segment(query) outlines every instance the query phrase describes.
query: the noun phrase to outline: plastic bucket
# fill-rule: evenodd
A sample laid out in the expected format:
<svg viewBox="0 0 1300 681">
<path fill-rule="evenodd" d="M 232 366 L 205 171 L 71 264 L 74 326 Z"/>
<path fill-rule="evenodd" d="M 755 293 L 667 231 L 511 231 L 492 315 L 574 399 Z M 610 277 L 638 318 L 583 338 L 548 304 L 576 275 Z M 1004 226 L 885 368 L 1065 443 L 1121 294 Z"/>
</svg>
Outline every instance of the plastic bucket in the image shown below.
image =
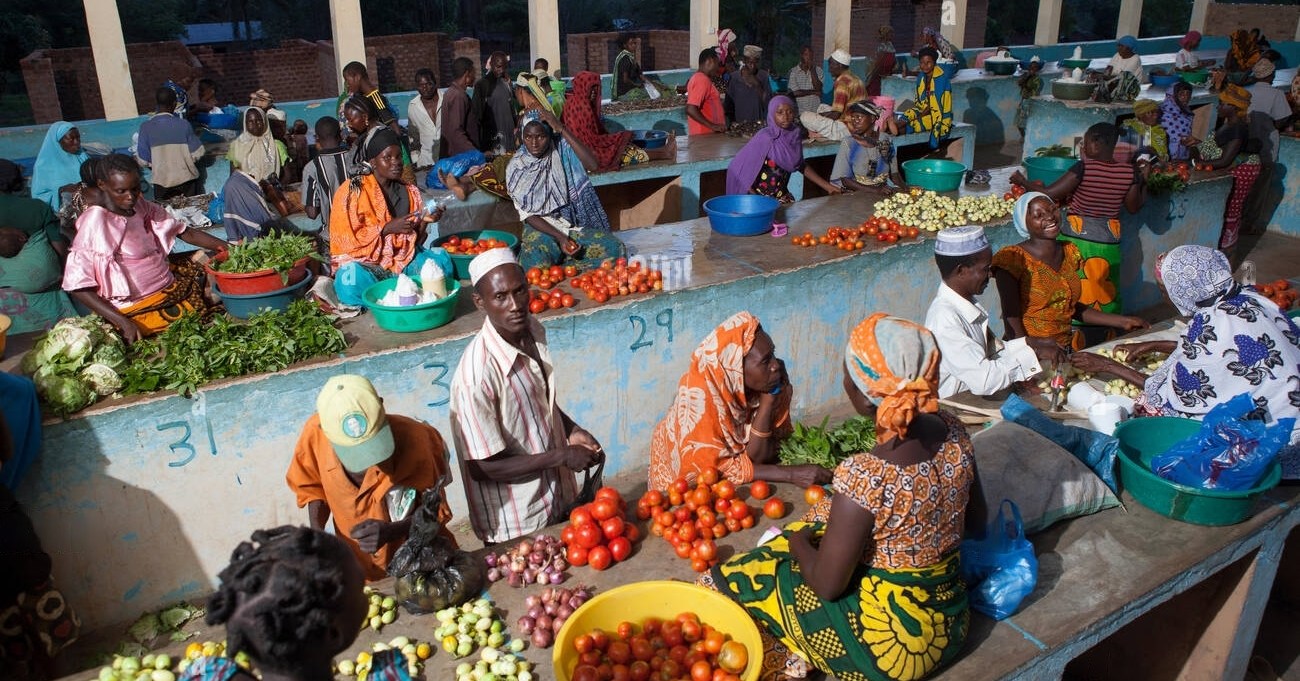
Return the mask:
<svg viewBox="0 0 1300 681">
<path fill-rule="evenodd" d="M 390 277 L 375 284 L 366 289 L 363 294 L 364 303 L 374 316 L 377 325 L 386 330 L 396 332 L 416 332 L 430 330 L 444 325 L 454 319 L 460 285 L 457 280 L 447 280 L 448 296 L 435 301 L 406 307 L 392 307 L 380 305 L 378 301 L 397 285 L 397 277 Z"/>
<path fill-rule="evenodd" d="M 708 216 L 710 225 L 714 231 L 731 236 L 752 236 L 766 233 L 771 230 L 775 214 L 780 204 L 775 198 L 752 194 L 720 196 L 710 199 L 703 204 L 703 208 Z"/>
<path fill-rule="evenodd" d="M 246 319 L 258 312 L 266 310 L 286 310 L 293 301 L 302 298 L 311 285 L 314 278 L 309 271 L 307 276 L 297 283 L 272 292 L 246 295 L 239 295 L 226 293 L 218 289 L 217 293 L 221 298 L 227 313 L 239 319 Z"/>
<path fill-rule="evenodd" d="M 1052 184 L 1071 168 L 1080 161 L 1076 158 L 1056 157 L 1045 157 L 1031 157 L 1024 159 L 1023 164 L 1026 170 L 1026 177 L 1031 182 L 1038 180 L 1048 187 Z"/>
<path fill-rule="evenodd" d="M 958 189 L 966 170 L 965 165 L 955 161 L 936 159 L 917 159 L 903 163 L 904 180 L 910 185 L 938 192 L 954 191 Z"/>
</svg>

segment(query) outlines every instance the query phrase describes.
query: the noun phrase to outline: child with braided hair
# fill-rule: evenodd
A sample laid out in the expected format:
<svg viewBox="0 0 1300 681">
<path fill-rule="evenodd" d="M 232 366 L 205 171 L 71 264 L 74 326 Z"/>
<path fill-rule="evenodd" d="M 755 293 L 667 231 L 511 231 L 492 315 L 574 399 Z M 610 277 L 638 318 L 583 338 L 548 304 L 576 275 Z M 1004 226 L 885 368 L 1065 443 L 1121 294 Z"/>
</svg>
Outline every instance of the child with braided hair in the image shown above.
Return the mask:
<svg viewBox="0 0 1300 681">
<path fill-rule="evenodd" d="M 182 681 L 251 681 L 254 677 L 235 663 L 233 656 L 245 651 L 265 681 L 303 681 L 332 679 L 332 659 L 353 643 L 366 617 L 369 602 L 363 592 L 363 572 L 349 547 L 333 535 L 303 527 L 285 526 L 256 532 L 233 551 L 230 564 L 219 573 L 220 587 L 208 600 L 206 623 L 226 626 L 228 657 L 196 659 L 182 676 Z M 387 651 L 373 657 L 372 679 L 408 679 L 406 659 L 397 651 Z"/>
</svg>

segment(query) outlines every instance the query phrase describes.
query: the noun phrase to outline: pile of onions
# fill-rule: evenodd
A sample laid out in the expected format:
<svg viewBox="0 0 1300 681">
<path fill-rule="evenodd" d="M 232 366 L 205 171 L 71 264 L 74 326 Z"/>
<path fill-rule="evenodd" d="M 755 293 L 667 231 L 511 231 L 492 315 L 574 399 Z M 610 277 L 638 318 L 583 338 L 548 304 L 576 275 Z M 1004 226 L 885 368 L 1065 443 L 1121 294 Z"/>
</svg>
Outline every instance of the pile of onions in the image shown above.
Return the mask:
<svg viewBox="0 0 1300 681">
<path fill-rule="evenodd" d="M 580 585 L 572 589 L 547 587 L 538 595 L 529 595 L 525 600 L 526 613 L 517 620 L 516 627 L 517 633 L 525 637 L 530 637 L 533 647 L 546 648 L 552 646 L 556 634 L 571 614 L 592 597 L 592 587 Z"/>
<path fill-rule="evenodd" d="M 538 535 L 532 539 L 526 538 L 502 554 L 488 553 L 484 558 L 486 565 L 488 582 L 493 583 L 504 579 L 511 587 L 524 587 L 532 584 L 545 585 L 558 585 L 566 579 L 569 565 L 566 560 L 563 542 L 559 538 L 543 535 Z"/>
</svg>

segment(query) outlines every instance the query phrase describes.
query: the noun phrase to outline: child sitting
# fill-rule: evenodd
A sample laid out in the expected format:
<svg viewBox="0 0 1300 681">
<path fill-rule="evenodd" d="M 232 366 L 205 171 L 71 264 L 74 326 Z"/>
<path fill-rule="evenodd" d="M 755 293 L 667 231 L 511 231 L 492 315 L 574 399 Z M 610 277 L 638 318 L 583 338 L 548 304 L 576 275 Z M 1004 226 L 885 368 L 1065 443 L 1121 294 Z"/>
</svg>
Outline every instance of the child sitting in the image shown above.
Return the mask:
<svg viewBox="0 0 1300 681">
<path fill-rule="evenodd" d="M 895 150 L 889 134 L 875 131 L 875 124 L 881 113 L 880 107 L 868 101 L 859 101 L 849 106 L 845 123 L 851 136 L 842 141 L 829 181 L 847 191 L 866 190 L 890 194 L 903 185 L 899 179 Z"/>
<path fill-rule="evenodd" d="M 1134 118 L 1124 121 L 1122 125 L 1124 132 L 1137 137 L 1133 142 L 1138 148 L 1137 155 L 1141 155 L 1144 150 L 1151 150 L 1163 162 L 1169 160 L 1168 137 L 1166 132 L 1160 124 L 1161 116 L 1159 105 L 1156 101 L 1148 99 L 1140 99 L 1134 103 Z"/>
</svg>

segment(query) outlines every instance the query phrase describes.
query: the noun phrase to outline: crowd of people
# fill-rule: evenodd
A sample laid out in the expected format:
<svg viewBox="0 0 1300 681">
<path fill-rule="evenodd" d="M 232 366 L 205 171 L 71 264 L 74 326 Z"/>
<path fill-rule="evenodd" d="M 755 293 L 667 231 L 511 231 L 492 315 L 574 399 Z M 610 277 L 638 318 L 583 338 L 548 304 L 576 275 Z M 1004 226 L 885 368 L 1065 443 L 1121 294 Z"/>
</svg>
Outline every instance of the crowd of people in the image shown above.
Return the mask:
<svg viewBox="0 0 1300 681">
<path fill-rule="evenodd" d="M 791 432 L 794 386 L 772 337 L 753 313 L 737 311 L 702 339 L 649 441 L 647 487 L 663 490 L 680 477 L 829 485 L 835 493 L 772 540 L 722 561 L 699 580 L 743 606 L 761 626 L 765 678 L 801 678 L 815 671 L 855 679 L 921 678 L 951 662 L 964 646 L 971 618 L 956 547 L 985 517 L 970 440 L 960 420 L 939 409 L 939 400 L 963 392 L 986 396 L 1026 387 L 1053 365 L 1111 374 L 1141 387 L 1140 412 L 1197 418 L 1234 394 L 1250 393 L 1264 422 L 1300 416 L 1300 392 L 1277 366 L 1300 367 L 1300 329 L 1270 300 L 1235 282 L 1229 262 L 1252 186 L 1277 157 L 1276 131 L 1290 124 L 1290 106 L 1271 85 L 1274 67 L 1255 34 L 1234 35 L 1231 57 L 1253 82 L 1217 86 L 1219 128 L 1202 141 L 1191 137 L 1190 88 L 1176 84 L 1161 103 L 1141 99 L 1125 126 L 1100 123 L 1084 132 L 1081 161 L 1049 186 L 1012 175 L 1028 191 L 1016 201 L 1012 222 L 1022 241 L 995 251 L 980 226 L 943 230 L 932 254 L 941 281 L 922 324 L 878 312 L 845 331 L 842 384 L 849 405 L 875 417 L 878 444 L 831 469 L 779 462 L 779 442 Z M 283 188 L 296 173 L 307 218 L 320 221 L 334 292 L 343 305 L 359 305 L 368 286 L 432 262 L 451 272 L 447 253 L 428 247 L 427 232 L 444 208 L 427 208 L 419 184 L 437 180 L 461 198 L 478 189 L 510 199 L 523 222 L 520 254 L 493 248 L 470 263 L 471 298 L 485 320 L 464 351 L 450 385 L 450 423 L 459 476 L 442 432 L 411 417 L 388 413 L 376 387 L 362 375 L 335 375 L 321 388 L 284 476 L 309 526 L 260 531 L 236 549 L 209 604 L 208 622 L 226 625 L 230 652 L 249 651 L 262 671 L 302 679 L 322 672 L 354 639 L 366 607 L 360 585 L 384 577 L 390 560 L 410 534 L 412 498 L 460 479 L 473 533 L 487 546 L 511 541 L 564 520 L 578 495 L 578 476 L 599 470 L 607 456 L 600 442 L 562 409 L 545 330 L 529 311 L 528 267 L 572 264 L 584 270 L 625 255 L 589 175 L 676 157 L 675 145 L 648 151 L 603 125 L 600 74 L 577 72 L 568 94 L 543 59 L 511 79 L 507 54 L 492 53 L 479 73 L 470 58 L 455 58 L 443 92 L 432 69 L 418 70 L 405 123 L 359 62 L 346 64 L 336 114 L 316 120 L 312 152 L 297 151 L 284 113 L 265 90 L 252 93 L 226 157 L 232 171 L 222 193 L 227 238 L 257 239 L 284 225 Z M 168 212 L 159 202 L 200 193 L 203 146 L 186 117 L 212 94 L 186 95 L 191 83 L 170 81 L 155 93 L 155 110 L 141 126 L 135 155 L 88 156 L 75 125 L 51 125 L 26 199 L 18 166 L 0 160 L 0 288 L 24 292 L 30 306 L 17 331 L 39 330 L 82 307 L 106 319 L 129 343 L 163 329 L 182 314 L 211 308 L 200 263 L 171 253 L 177 239 L 218 254 L 230 245 Z M 705 49 L 684 89 L 689 135 L 716 134 L 739 122 L 762 122 L 727 168 L 727 192 L 794 200 L 788 181 L 797 172 L 829 195 L 902 189 L 893 136 L 926 132 L 932 154 L 952 154 L 952 77 L 962 56 L 941 34 L 927 28 L 917 55 L 916 99 L 895 112 L 879 81 L 895 71 L 892 32 L 885 27 L 865 82 L 852 71 L 849 52 L 833 50 L 824 73 L 806 46 L 788 76 L 789 95 L 777 92 L 759 46 L 745 45 L 734 67 L 723 50 Z M 1180 341 L 1121 346 L 1135 355 L 1160 351 L 1170 356 L 1150 377 L 1086 349 L 1117 335 L 1146 328 L 1146 320 L 1122 313 L 1121 214 L 1141 209 L 1152 165 L 1185 159 L 1233 170 L 1220 247 L 1183 245 L 1158 258 L 1154 272 L 1177 311 L 1193 320 Z M 33 566 L 0 606 L 57 593 L 34 533 L 8 490 L 30 452 L 31 415 L 5 411 L 0 434 L 0 513 Z M 638 101 L 666 90 L 639 65 L 640 38 L 624 35 L 613 68 L 613 100 Z M 75 634 L 75 615 L 60 610 L 44 632 L 20 629 L 30 652 L 51 655 Z M 1143 79 L 1135 41 L 1122 39 L 1105 77 Z M 840 144 L 828 178 L 803 162 L 806 139 Z M 998 340 L 978 297 L 996 281 L 1005 336 Z M 192 666 L 189 678 L 243 678 L 219 659 Z M 1299 430 L 1281 456 L 1285 478 L 1300 479 Z M 459 176 L 439 170 L 439 161 L 469 153 L 483 160 Z M 1198 35 L 1187 34 L 1177 68 L 1198 68 Z M 1033 65 L 1019 82 L 1022 93 L 1042 87 Z M 154 201 L 143 198 L 142 167 L 151 169 Z M 437 513 L 449 543 L 452 512 L 444 502 Z M 404 668 L 399 653 L 388 652 L 374 663 Z M 26 390 L 0 373 L 0 392 Z M 266 615 L 288 598 L 295 608 Z"/>
</svg>

